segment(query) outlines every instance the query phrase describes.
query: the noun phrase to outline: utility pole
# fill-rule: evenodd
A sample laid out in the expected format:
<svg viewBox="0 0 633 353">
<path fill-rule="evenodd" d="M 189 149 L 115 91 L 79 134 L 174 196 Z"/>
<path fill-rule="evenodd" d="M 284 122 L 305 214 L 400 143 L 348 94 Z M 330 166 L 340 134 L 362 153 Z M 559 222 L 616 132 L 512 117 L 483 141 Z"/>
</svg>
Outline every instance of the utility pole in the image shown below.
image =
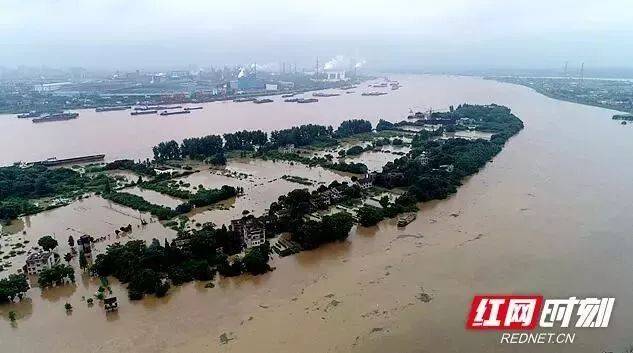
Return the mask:
<svg viewBox="0 0 633 353">
<path fill-rule="evenodd" d="M 318 79 L 319 62 L 318 56 L 317 55 L 316 62 L 315 78 L 316 79 Z"/>
<path fill-rule="evenodd" d="M 564 68 L 564 77 L 567 77 L 568 63 L 568 61 L 565 61 Z"/>
</svg>

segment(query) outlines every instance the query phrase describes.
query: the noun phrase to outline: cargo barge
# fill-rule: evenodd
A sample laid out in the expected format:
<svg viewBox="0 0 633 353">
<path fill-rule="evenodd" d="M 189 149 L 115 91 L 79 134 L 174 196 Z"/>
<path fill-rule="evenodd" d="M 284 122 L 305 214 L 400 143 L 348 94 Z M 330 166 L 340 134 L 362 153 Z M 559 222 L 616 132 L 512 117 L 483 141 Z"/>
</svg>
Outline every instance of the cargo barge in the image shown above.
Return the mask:
<svg viewBox="0 0 633 353">
<path fill-rule="evenodd" d="M 318 92 L 316 93 L 312 93 L 313 97 L 329 97 L 340 96 L 340 94 L 336 93 L 322 93 Z"/>
<path fill-rule="evenodd" d="M 111 107 L 99 107 L 94 110 L 97 112 L 102 112 L 115 111 L 119 111 L 124 110 L 131 109 L 131 106 L 115 106 Z"/>
<path fill-rule="evenodd" d="M 388 93 L 384 92 L 367 92 L 360 94 L 363 96 L 378 96 L 385 95 Z"/>
<path fill-rule="evenodd" d="M 137 111 L 157 110 L 165 110 L 176 109 L 180 109 L 183 107 L 180 105 L 176 106 L 149 106 L 135 107 L 134 110 Z"/>
<path fill-rule="evenodd" d="M 134 111 L 130 113 L 133 116 L 138 115 L 142 115 L 155 114 L 159 111 L 155 110 L 140 110 L 138 111 Z"/>
<path fill-rule="evenodd" d="M 270 103 L 274 101 L 271 99 L 257 99 L 253 101 L 253 103 L 258 104 Z"/>
<path fill-rule="evenodd" d="M 313 103 L 318 102 L 318 99 L 314 98 L 302 98 L 298 100 L 297 103 Z"/>
<path fill-rule="evenodd" d="M 57 121 L 62 121 L 75 119 L 80 115 L 77 113 L 56 113 L 54 114 L 50 114 L 35 118 L 31 121 L 34 123 L 52 122 Z"/>
<path fill-rule="evenodd" d="M 232 100 L 234 101 L 232 102 L 238 102 L 236 103 L 245 102 L 254 101 L 257 99 L 253 98 L 237 98 Z"/>
<path fill-rule="evenodd" d="M 200 106 L 201 107 L 188 107 L 184 108 L 185 111 L 198 110 L 200 110 L 204 108 Z"/>
<path fill-rule="evenodd" d="M 100 161 L 104 160 L 106 154 L 100 154 L 96 155 L 92 155 L 77 157 L 68 158 L 62 159 L 58 159 L 54 157 L 43 161 L 35 162 L 33 164 L 41 165 L 51 167 L 70 164 L 81 163 L 86 163 Z"/>
<path fill-rule="evenodd" d="M 171 115 L 184 114 L 188 114 L 191 112 L 188 110 L 181 110 L 179 111 L 163 111 L 158 115 L 165 116 Z"/>
</svg>

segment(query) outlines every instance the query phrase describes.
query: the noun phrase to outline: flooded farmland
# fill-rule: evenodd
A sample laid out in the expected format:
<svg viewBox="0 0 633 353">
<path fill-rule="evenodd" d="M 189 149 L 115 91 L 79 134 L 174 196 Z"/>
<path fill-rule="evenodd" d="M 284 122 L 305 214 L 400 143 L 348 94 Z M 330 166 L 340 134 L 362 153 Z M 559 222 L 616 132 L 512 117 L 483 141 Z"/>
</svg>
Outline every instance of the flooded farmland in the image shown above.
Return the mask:
<svg viewBox="0 0 633 353">
<path fill-rule="evenodd" d="M 9 352 L 103 352 L 134 351 L 147 352 L 250 352 L 254 347 L 263 352 L 530 352 L 534 348 L 528 345 L 499 346 L 497 332 L 470 332 L 463 328 L 472 295 L 482 293 L 540 293 L 547 297 L 614 296 L 617 303 L 608 329 L 580 330 L 573 345 L 540 346 L 541 351 L 562 352 L 620 351 L 633 342 L 630 331 L 633 309 L 630 303 L 633 241 L 630 215 L 633 211 L 633 164 L 619 152 L 633 149 L 631 130 L 610 122 L 612 111 L 553 100 L 538 94 L 528 88 L 468 77 L 410 76 L 399 78 L 403 88 L 381 97 L 340 96 L 328 98 L 329 105 L 311 104 L 286 107 L 277 102 L 262 106 L 218 103 L 187 122 L 157 121 L 130 122 L 130 133 L 142 136 L 119 145 L 105 143 L 130 117 L 114 114 L 91 118 L 88 113 L 71 123 L 85 133 L 65 145 L 56 138 L 71 133 L 64 123 L 45 128 L 48 132 L 0 118 L 3 134 L 27 136 L 40 145 L 28 148 L 19 143 L 2 155 L 4 162 L 45 158 L 44 154 L 93 153 L 108 149 L 109 156 L 147 157 L 150 146 L 159 140 L 241 129 L 290 126 L 308 122 L 333 124 L 352 117 L 364 117 L 376 123 L 378 116 L 396 121 L 411 107 L 442 109 L 465 102 L 505 104 L 525 122 L 525 129 L 509 141 L 502 152 L 447 200 L 423 204 L 416 220 L 404 228 L 397 228 L 393 219 L 370 228 L 356 227 L 347 241 L 271 261 L 276 270 L 261 276 L 218 279 L 214 289 L 197 282 L 173 288 L 166 298 L 129 302 L 121 285 L 111 284 L 121 300 L 119 313 L 108 317 L 98 305 L 90 308 L 81 300 L 95 292 L 98 284 L 87 278 L 79 278 L 76 285 L 44 291 L 33 288 L 23 302 L 0 307 L 0 343 Z M 68 236 L 70 227 L 102 235 L 126 224 L 134 224 L 130 236 L 146 239 L 169 237 L 173 232 L 156 222 L 137 229 L 138 215 L 94 197 L 19 221 L 12 236 L 33 239 L 43 233 Z M 252 176 L 252 187 L 274 177 L 249 164 L 234 168 Z M 200 172 L 189 176 L 192 185 L 221 182 L 213 174 Z M 18 312 L 17 324 L 12 326 L 6 318 L 9 309 Z M 243 209 L 258 210 L 249 203 L 232 208 L 240 214 Z M 315 179 L 325 171 L 311 170 L 302 175 Z M 76 309 L 68 316 L 62 305 L 71 301 Z M 282 180 L 278 189 L 301 187 Z M 275 163 L 278 177 L 297 170 L 287 171 Z M 225 216 L 208 216 L 219 221 Z"/>
</svg>

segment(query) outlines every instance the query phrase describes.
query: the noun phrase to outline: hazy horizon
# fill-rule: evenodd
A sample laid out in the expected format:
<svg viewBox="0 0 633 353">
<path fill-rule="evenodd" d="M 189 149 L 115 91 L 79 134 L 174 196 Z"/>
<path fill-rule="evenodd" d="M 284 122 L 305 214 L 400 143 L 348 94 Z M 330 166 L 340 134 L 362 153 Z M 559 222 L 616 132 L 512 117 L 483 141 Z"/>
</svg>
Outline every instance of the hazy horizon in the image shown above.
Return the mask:
<svg viewBox="0 0 633 353">
<path fill-rule="evenodd" d="M 79 66 L 91 69 L 158 69 L 172 67 L 223 65 L 256 62 L 266 66 L 284 62 L 306 68 L 313 67 L 317 56 L 324 63 L 341 54 L 348 60 L 366 61 L 366 68 L 374 70 L 480 70 L 488 68 L 525 69 L 556 69 L 569 60 L 570 71 L 576 70 L 583 61 L 586 67 L 603 68 L 632 68 L 629 58 L 633 55 L 633 16 L 625 0 L 595 2 L 562 0 L 558 1 L 535 0 L 528 3 L 510 3 L 499 1 L 478 1 L 446 0 L 439 4 L 432 1 L 341 1 L 300 2 L 273 0 L 262 4 L 257 2 L 221 3 L 187 0 L 177 2 L 141 0 L 133 2 L 117 0 L 95 0 L 88 2 L 65 0 L 41 0 L 31 1 L 3 0 L 0 7 L 0 44 L 3 49 L 0 65 L 5 67 L 30 66 L 70 67 Z"/>
</svg>

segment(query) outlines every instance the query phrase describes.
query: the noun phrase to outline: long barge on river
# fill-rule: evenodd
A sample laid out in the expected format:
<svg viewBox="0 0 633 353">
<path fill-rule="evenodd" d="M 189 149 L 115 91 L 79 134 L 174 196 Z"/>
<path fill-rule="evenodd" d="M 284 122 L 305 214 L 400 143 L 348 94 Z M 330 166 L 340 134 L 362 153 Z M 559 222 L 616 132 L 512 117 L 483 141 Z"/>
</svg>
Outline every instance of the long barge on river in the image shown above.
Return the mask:
<svg viewBox="0 0 633 353">
<path fill-rule="evenodd" d="M 130 112 L 130 115 L 134 116 L 138 115 L 142 115 L 155 114 L 159 111 L 156 110 L 137 110 L 139 111 L 134 111 Z"/>
<path fill-rule="evenodd" d="M 183 114 L 188 114 L 191 112 L 188 110 L 182 110 L 178 111 L 164 111 L 159 114 L 159 115 L 164 116 L 172 115 Z"/>
<path fill-rule="evenodd" d="M 47 167 L 51 167 L 70 164 L 83 163 L 95 162 L 104 160 L 106 154 L 98 154 L 96 155 L 91 155 L 76 157 L 62 159 L 58 159 L 54 157 L 43 161 L 34 162 L 33 164 L 46 166 Z"/>
<path fill-rule="evenodd" d="M 47 122 L 60 121 L 76 119 L 79 115 L 78 113 L 57 113 L 45 115 L 40 117 L 34 118 L 32 120 L 33 123 L 40 123 Z"/>
<path fill-rule="evenodd" d="M 134 110 L 137 111 L 160 110 L 180 109 L 183 107 L 181 105 L 171 106 L 163 106 L 159 105 L 157 106 L 143 106 L 135 107 Z"/>
<path fill-rule="evenodd" d="M 124 110 L 131 109 L 131 106 L 114 106 L 110 107 L 99 107 L 94 110 L 97 112 L 102 112 L 115 111 L 119 111 Z"/>
</svg>

